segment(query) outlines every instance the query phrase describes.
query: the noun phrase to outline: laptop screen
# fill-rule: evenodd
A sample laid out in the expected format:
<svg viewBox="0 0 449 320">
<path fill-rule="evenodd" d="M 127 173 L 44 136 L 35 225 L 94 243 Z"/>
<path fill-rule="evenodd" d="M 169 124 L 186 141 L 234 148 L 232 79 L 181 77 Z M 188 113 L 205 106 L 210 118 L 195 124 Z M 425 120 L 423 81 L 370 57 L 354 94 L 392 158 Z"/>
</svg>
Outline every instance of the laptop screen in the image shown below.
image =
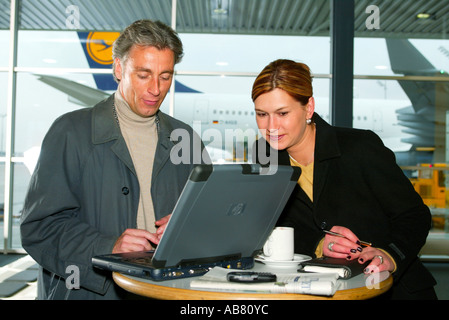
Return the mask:
<svg viewBox="0 0 449 320">
<path fill-rule="evenodd" d="M 288 166 L 279 166 L 268 174 L 263 174 L 261 166 L 254 164 L 226 164 L 222 165 L 199 165 L 193 170 L 175 207 L 171 218 L 153 257 L 153 266 L 158 268 L 194 264 L 222 259 L 228 259 L 254 257 L 263 246 L 287 201 L 300 175 L 300 169 Z"/>
</svg>

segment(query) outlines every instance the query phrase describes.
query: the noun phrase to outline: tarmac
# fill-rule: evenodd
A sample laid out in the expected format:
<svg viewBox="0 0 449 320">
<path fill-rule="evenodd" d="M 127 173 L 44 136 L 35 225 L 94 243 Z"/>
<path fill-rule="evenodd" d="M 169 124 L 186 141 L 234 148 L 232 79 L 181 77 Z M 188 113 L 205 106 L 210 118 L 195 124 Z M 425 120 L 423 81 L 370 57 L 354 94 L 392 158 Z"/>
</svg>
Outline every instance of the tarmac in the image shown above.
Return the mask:
<svg viewBox="0 0 449 320">
<path fill-rule="evenodd" d="M 0 300 L 36 300 L 37 296 L 37 287 L 38 265 L 29 255 L 9 254 L 0 254 Z"/>
</svg>

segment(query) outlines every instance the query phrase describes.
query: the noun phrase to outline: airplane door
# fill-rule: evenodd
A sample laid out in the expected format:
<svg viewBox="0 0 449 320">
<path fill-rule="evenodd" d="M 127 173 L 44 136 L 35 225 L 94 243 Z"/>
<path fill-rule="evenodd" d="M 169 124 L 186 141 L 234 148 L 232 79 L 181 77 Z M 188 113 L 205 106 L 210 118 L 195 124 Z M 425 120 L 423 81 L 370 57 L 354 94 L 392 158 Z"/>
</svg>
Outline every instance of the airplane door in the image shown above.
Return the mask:
<svg viewBox="0 0 449 320">
<path fill-rule="evenodd" d="M 195 100 L 193 115 L 193 122 L 195 122 L 200 121 L 202 125 L 203 124 L 207 124 L 208 122 L 208 117 L 209 101 L 204 99 Z"/>
<path fill-rule="evenodd" d="M 382 114 L 380 111 L 376 110 L 374 111 L 373 112 L 373 119 L 372 123 L 373 127 L 372 130 L 375 132 L 382 132 L 383 130 L 383 125 Z"/>
</svg>

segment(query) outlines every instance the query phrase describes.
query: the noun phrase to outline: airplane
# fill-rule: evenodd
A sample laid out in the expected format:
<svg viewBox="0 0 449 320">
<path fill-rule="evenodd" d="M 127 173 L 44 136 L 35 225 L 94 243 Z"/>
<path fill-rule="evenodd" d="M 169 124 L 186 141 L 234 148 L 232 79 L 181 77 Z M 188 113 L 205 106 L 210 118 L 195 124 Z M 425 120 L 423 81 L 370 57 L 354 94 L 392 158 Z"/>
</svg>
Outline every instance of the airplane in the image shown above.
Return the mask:
<svg viewBox="0 0 449 320">
<path fill-rule="evenodd" d="M 413 154 L 414 163 L 423 162 L 416 159 L 420 149 L 425 154 L 433 153 L 433 159 L 428 163 L 439 162 L 445 162 L 446 145 L 445 140 L 446 131 L 445 122 L 446 112 L 449 111 L 449 82 L 408 81 L 402 80 L 397 81 L 413 104 L 396 110 L 398 122 L 399 126 L 403 127 L 402 132 L 410 134 L 411 137 L 401 139 L 401 141 L 412 144 L 411 152 L 408 155 L 410 158 Z M 448 72 L 435 68 L 407 39 L 386 39 L 391 66 L 394 73 L 406 76 L 430 76 L 449 77 Z M 438 47 L 444 54 L 444 47 Z"/>
<path fill-rule="evenodd" d="M 253 142 L 259 135 L 255 119 L 254 107 L 249 94 L 209 94 L 185 85 L 175 78 L 175 110 L 173 116 L 191 125 L 198 133 L 205 143 L 213 162 L 220 163 L 231 161 L 248 161 L 249 149 Z M 395 100 L 354 98 L 354 112 L 353 127 L 372 130 L 378 134 L 389 148 L 394 151 L 403 165 L 429 161 L 427 157 L 432 157 L 432 152 L 425 153 L 425 158 L 418 158 L 417 148 L 430 144 L 420 144 L 427 135 L 427 130 L 419 126 L 424 123 L 420 109 L 429 112 L 429 108 L 425 109 L 419 108 L 421 95 L 416 95 L 410 87 L 410 83 L 422 87 L 430 96 L 432 88 L 423 85 L 430 83 L 411 81 L 398 81 L 409 99 Z M 111 73 L 93 74 L 96 88 L 54 75 L 35 74 L 40 81 L 66 94 L 70 101 L 84 107 L 91 107 L 111 94 L 117 87 Z M 90 68 L 112 69 L 111 44 L 119 34 L 115 32 L 78 32 L 78 36 Z M 436 68 L 428 68 L 429 63 L 407 39 L 401 42 L 386 40 L 393 72 L 411 75 L 422 75 L 422 64 L 427 72 Z M 316 112 L 329 122 L 329 97 L 315 96 L 316 104 Z M 413 52 L 413 59 L 409 63 L 400 65 L 402 57 Z M 167 97 L 160 109 L 168 114 Z M 410 71 L 410 67 L 419 66 L 418 69 Z M 410 110 L 410 100 L 414 109 Z M 410 117 L 414 117 L 413 122 Z"/>
</svg>

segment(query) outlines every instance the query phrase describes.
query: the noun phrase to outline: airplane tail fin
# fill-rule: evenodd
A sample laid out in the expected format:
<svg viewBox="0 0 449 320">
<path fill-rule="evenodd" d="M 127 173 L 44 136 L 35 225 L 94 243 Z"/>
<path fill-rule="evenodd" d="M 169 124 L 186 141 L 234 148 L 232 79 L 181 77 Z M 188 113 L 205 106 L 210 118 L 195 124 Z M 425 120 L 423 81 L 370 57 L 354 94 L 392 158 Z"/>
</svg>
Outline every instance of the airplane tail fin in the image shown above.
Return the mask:
<svg viewBox="0 0 449 320">
<path fill-rule="evenodd" d="M 117 39 L 120 34 L 119 32 L 78 32 L 78 36 L 82 47 L 90 68 L 101 69 L 107 69 L 112 70 L 112 65 L 113 61 L 112 56 L 112 44 Z M 98 89 L 104 91 L 113 91 L 117 89 L 117 84 L 111 74 L 94 74 L 93 76 Z"/>
<path fill-rule="evenodd" d="M 406 39 L 393 39 L 387 38 L 386 40 L 392 71 L 397 74 L 412 75 L 433 75 L 439 71 Z"/>
<path fill-rule="evenodd" d="M 78 32 L 78 36 L 80 40 L 82 47 L 90 68 L 101 69 L 107 69 L 112 70 L 113 59 L 112 58 L 112 46 L 115 40 L 119 37 L 120 33 L 118 32 Z M 117 84 L 114 79 L 111 71 L 111 74 L 94 74 L 93 76 L 98 89 L 104 91 L 115 91 L 117 88 Z M 201 93 L 201 92 L 187 86 L 175 80 L 175 91 L 185 93 Z"/>
<path fill-rule="evenodd" d="M 432 75 L 439 73 L 440 72 L 406 39 L 386 39 L 387 48 L 389 54 L 392 71 L 397 74 L 402 74 L 406 76 L 415 75 L 415 76 Z M 398 82 L 412 103 L 414 111 L 418 113 L 419 112 L 435 105 L 435 82 L 417 81 L 403 81 L 399 80 Z"/>
</svg>

